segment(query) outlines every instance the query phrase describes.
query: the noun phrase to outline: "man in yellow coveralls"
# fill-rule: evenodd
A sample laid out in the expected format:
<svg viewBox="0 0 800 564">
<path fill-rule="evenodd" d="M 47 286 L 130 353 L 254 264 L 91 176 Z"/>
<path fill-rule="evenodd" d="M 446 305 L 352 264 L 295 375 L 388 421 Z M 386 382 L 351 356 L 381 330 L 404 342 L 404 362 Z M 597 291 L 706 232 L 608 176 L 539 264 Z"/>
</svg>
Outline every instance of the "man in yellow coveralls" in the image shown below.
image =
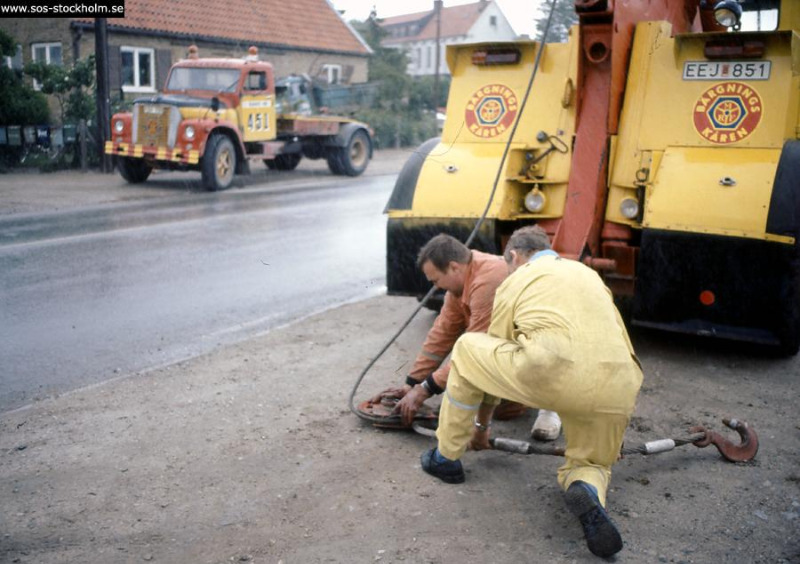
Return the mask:
<svg viewBox="0 0 800 564">
<path fill-rule="evenodd" d="M 535 407 L 559 412 L 566 441 L 566 462 L 558 471 L 558 482 L 564 491 L 567 507 L 579 518 L 591 553 L 606 558 L 622 549 L 622 538 L 604 508 L 612 466 L 618 458 L 624 434 L 642 381 L 642 371 L 609 290 L 594 271 L 578 262 L 561 258 L 551 249 L 546 233 L 538 227 L 525 227 L 514 232 L 506 246 L 505 257 L 512 273 L 498 289 L 488 334 L 468 333 L 459 338 L 454 348 L 437 430 L 438 446 L 421 456 L 422 470 L 449 483 L 462 483 L 465 478 L 460 459 L 468 446 L 475 450 L 489 448 L 489 424 L 499 397 Z"/>
</svg>

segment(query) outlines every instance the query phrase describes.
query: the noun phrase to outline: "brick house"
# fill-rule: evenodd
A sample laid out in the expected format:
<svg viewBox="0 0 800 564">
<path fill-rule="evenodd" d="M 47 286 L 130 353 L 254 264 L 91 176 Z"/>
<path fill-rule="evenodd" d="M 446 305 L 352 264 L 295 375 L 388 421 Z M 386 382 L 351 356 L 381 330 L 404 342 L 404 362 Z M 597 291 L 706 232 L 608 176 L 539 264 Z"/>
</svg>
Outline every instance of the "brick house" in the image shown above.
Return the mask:
<svg viewBox="0 0 800 564">
<path fill-rule="evenodd" d="M 171 64 L 186 56 L 189 45 L 197 45 L 201 56 L 244 57 L 250 45 L 258 46 L 260 59 L 272 62 L 277 77 L 304 73 L 332 84 L 366 83 L 368 58 L 372 50 L 338 13 L 328 0 L 230 0 L 214 3 L 197 0 L 125 0 L 126 17 L 119 19 L 107 18 L 109 53 L 109 80 L 112 100 L 129 100 L 159 90 L 163 85 Z M 66 64 L 94 53 L 94 19 L 19 18 L 0 20 L 0 27 L 20 43 L 19 55 L 6 61 L 10 66 L 21 65 L 33 59 L 53 64 Z"/>
<path fill-rule="evenodd" d="M 474 3 L 442 8 L 439 37 L 440 61 L 439 74 L 448 76 L 449 72 L 445 59 L 445 48 L 447 44 L 488 41 L 509 41 L 518 37 L 497 4 L 490 0 L 481 0 Z M 384 18 L 379 23 L 388 35 L 382 41 L 382 46 L 404 49 L 409 55 L 408 75 L 416 76 L 435 75 L 437 22 L 435 10 Z"/>
</svg>

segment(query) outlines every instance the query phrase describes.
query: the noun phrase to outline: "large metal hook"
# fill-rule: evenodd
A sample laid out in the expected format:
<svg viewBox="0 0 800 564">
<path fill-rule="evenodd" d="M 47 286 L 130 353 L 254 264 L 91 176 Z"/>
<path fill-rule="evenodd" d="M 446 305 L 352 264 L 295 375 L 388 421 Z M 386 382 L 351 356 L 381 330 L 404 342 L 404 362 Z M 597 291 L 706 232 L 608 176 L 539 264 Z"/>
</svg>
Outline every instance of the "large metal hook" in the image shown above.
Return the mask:
<svg viewBox="0 0 800 564">
<path fill-rule="evenodd" d="M 714 444 L 722 456 L 727 460 L 733 462 L 747 462 L 753 459 L 756 455 L 759 444 L 757 434 L 746 422 L 738 420 L 734 418 L 724 418 L 723 423 L 729 428 L 737 431 L 741 439 L 741 444 L 737 445 L 718 433 L 708 430 L 701 426 L 691 427 L 690 432 L 705 433 L 704 437 L 693 442 L 694 445 L 701 448 L 705 448 L 710 444 Z"/>
</svg>

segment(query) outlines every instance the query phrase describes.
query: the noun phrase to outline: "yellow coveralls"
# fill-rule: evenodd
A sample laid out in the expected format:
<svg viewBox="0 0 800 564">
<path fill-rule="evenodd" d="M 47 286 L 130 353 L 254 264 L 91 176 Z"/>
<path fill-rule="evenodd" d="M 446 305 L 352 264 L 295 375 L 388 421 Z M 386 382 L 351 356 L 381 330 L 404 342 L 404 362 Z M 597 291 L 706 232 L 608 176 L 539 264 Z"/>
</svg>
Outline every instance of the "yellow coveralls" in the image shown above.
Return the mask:
<svg viewBox="0 0 800 564">
<path fill-rule="evenodd" d="M 474 416 L 482 403 L 495 404 L 502 398 L 560 413 L 566 443 L 566 462 L 558 471 L 558 482 L 565 491 L 573 481 L 581 480 L 594 486 L 604 506 L 613 463 L 617 458 L 642 380 L 641 368 L 610 292 L 595 271 L 578 262 L 557 257 L 554 253 L 537 256 L 530 262 L 520 267 L 498 288 L 488 334 L 466 333 L 456 342 L 451 359 L 451 368 L 441 408 L 437 433 L 439 453 L 452 460 L 460 459 L 472 435 Z"/>
</svg>

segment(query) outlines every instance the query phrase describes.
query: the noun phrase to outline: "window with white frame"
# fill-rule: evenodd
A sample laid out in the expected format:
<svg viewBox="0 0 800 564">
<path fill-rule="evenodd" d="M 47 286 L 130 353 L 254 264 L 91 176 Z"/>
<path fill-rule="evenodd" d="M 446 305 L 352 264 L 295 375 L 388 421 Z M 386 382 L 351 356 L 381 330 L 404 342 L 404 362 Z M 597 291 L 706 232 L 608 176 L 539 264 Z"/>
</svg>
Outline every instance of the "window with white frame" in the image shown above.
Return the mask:
<svg viewBox="0 0 800 564">
<path fill-rule="evenodd" d="M 62 55 L 62 47 L 60 42 L 54 42 L 50 43 L 32 43 L 32 61 L 42 63 L 49 65 L 56 65 L 60 66 L 63 64 Z M 39 90 L 41 89 L 41 84 L 34 80 L 33 83 L 34 89 Z"/>
<path fill-rule="evenodd" d="M 126 92 L 155 92 L 155 54 L 153 48 L 127 47 L 120 47 L 121 64 L 120 66 L 122 90 Z"/>
<path fill-rule="evenodd" d="M 338 64 L 324 64 L 322 67 L 323 71 L 327 76 L 328 83 L 333 85 L 340 84 L 341 80 L 342 72 L 342 65 Z"/>
</svg>

